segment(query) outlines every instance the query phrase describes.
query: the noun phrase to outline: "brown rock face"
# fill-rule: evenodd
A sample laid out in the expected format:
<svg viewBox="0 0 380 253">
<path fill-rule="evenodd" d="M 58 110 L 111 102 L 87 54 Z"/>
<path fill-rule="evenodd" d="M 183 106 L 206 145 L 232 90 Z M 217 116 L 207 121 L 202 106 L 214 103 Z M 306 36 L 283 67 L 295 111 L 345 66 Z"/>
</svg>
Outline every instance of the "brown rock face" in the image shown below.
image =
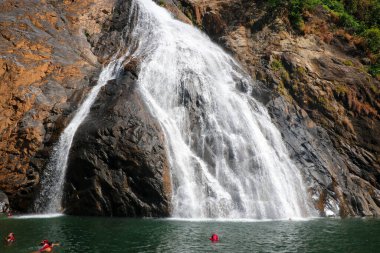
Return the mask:
<svg viewBox="0 0 380 253">
<path fill-rule="evenodd" d="M 2 56 L 0 60 L 0 132 L 1 136 L 0 151 L 0 189 L 9 195 L 12 208 L 21 211 L 31 209 L 33 199 L 40 187 L 40 179 L 49 159 L 53 145 L 57 142 L 59 135 L 68 123 L 90 89 L 95 84 L 101 68 L 100 62 L 107 62 L 118 49 L 120 35 L 127 22 L 130 1 L 89 0 L 85 1 L 28 1 L 3 1 L 0 5 L 1 11 L 0 48 Z M 64 206 L 66 213 L 88 215 L 149 216 L 168 216 L 170 211 L 170 199 L 171 191 L 169 165 L 166 157 L 161 129 L 149 114 L 134 88 L 136 76 L 127 71 L 116 81 L 112 81 L 100 92 L 99 99 L 89 117 L 78 130 L 71 152 L 65 188 Z M 138 62 L 132 62 L 129 67 L 136 68 Z"/>
<path fill-rule="evenodd" d="M 84 32 L 87 27 L 94 29 L 103 22 L 105 14 L 99 11 L 103 15 L 91 16 L 99 7 L 111 9 L 112 1 L 100 1 L 96 0 L 82 1 L 15 1 L 7 0 L 0 3 L 0 76 L 0 188 L 9 195 L 12 207 L 21 210 L 25 210 L 30 206 L 34 191 L 39 182 L 40 172 L 47 160 L 50 147 L 56 140 L 67 121 L 71 112 L 75 110 L 77 105 L 87 91 L 93 77 L 98 75 L 99 67 L 96 57 L 92 54 Z"/>
</svg>

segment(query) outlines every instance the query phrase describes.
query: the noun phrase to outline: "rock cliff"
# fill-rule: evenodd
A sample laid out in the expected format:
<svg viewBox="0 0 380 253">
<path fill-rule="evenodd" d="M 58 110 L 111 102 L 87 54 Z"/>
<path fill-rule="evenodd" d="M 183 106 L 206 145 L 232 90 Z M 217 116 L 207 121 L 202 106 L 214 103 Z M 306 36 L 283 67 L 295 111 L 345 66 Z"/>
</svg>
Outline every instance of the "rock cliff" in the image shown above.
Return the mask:
<svg viewBox="0 0 380 253">
<path fill-rule="evenodd" d="M 309 193 L 321 215 L 335 214 L 345 216 L 380 215 L 380 92 L 380 82 L 365 71 L 368 60 L 362 48 L 351 40 L 348 34 L 332 26 L 334 17 L 323 8 L 318 8 L 307 14 L 303 35 L 292 28 L 286 9 L 274 8 L 265 1 L 223 0 L 169 0 L 157 2 L 172 12 L 174 16 L 203 30 L 217 43 L 234 56 L 257 82 L 259 88 L 252 94 L 266 105 L 281 132 L 293 159 L 302 173 L 309 188 Z M 95 83 L 101 67 L 117 50 L 124 27 L 128 19 L 129 1 L 84 0 L 6 1 L 0 2 L 0 137 L 0 189 L 8 194 L 12 208 L 24 211 L 31 207 L 33 198 L 39 187 L 39 180 L 53 145 L 87 92 Z M 89 116 L 77 132 L 70 155 L 64 201 L 66 212 L 73 214 L 147 216 L 167 216 L 170 212 L 170 173 L 161 129 L 144 106 L 134 85 L 138 74 L 138 61 L 128 65 L 118 79 L 111 81 L 101 92 Z"/>
<path fill-rule="evenodd" d="M 364 50 L 350 40 L 350 35 L 334 26 L 333 15 L 320 6 L 306 14 L 304 34 L 294 31 L 291 25 L 285 8 L 273 9 L 266 1 L 231 1 L 227 0 L 213 1 L 183 0 L 176 3 L 197 27 L 201 27 L 211 38 L 235 56 L 262 88 L 253 95 L 266 104 L 274 121 L 281 131 L 293 158 L 304 176 L 315 204 L 321 215 L 338 214 L 344 216 L 380 215 L 380 124 L 379 118 L 380 102 L 380 82 L 365 71 L 367 62 Z"/>
<path fill-rule="evenodd" d="M 0 64 L 0 157 L 0 188 L 8 194 L 13 208 L 25 211 L 30 205 L 39 182 L 40 173 L 49 157 L 49 150 L 70 118 L 71 113 L 75 110 L 99 71 L 99 65 L 96 57 L 92 54 L 84 33 L 85 29 L 94 29 L 98 26 L 91 14 L 98 13 L 98 9 L 103 7 L 99 0 L 97 5 L 88 1 L 7 1 L 0 2 L 0 49 L 1 53 Z M 97 14 L 97 18 L 102 19 L 101 15 Z"/>
</svg>

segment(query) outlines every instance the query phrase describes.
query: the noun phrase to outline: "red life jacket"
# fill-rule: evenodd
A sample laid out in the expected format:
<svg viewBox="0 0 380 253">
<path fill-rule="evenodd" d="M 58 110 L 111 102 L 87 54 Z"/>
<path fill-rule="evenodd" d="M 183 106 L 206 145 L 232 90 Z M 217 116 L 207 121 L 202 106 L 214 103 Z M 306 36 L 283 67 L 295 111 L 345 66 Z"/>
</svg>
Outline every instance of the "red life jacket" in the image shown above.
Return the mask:
<svg viewBox="0 0 380 253">
<path fill-rule="evenodd" d="M 214 234 L 210 237 L 212 238 L 208 238 L 213 242 L 215 242 L 219 241 L 218 235 L 217 234 Z"/>
<path fill-rule="evenodd" d="M 10 242 L 14 242 L 15 240 L 15 236 L 12 235 L 8 237 L 7 241 Z"/>
<path fill-rule="evenodd" d="M 42 252 L 50 248 L 51 250 L 52 246 L 48 243 L 45 243 L 39 251 Z"/>
</svg>

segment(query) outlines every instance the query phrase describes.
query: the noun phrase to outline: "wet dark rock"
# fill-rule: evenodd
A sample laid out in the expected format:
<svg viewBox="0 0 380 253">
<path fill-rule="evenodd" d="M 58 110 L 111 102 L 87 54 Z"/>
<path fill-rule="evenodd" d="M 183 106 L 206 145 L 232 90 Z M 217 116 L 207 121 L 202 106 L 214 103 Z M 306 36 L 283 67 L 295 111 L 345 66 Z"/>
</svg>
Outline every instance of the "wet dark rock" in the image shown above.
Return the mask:
<svg viewBox="0 0 380 253">
<path fill-rule="evenodd" d="M 134 76 L 127 72 L 117 79 L 110 81 L 101 91 L 96 102 L 93 106 L 90 114 L 78 129 L 71 149 L 66 179 L 64 204 L 65 212 L 69 214 L 84 215 L 147 216 L 168 216 L 170 212 L 170 177 L 169 166 L 164 147 L 164 139 L 162 131 L 155 119 L 151 116 L 136 87 L 136 81 Z"/>
<path fill-rule="evenodd" d="M 311 195 L 316 202 L 321 204 L 316 206 L 322 216 L 326 215 L 326 210 L 330 210 L 335 212 L 340 211 L 340 215 L 344 216 L 351 215 L 372 215 L 380 212 L 377 202 L 380 196 L 380 192 L 376 189 L 376 179 L 372 179 L 373 185 L 370 184 L 371 180 L 366 176 L 361 173 L 360 177 L 351 174 L 354 169 L 360 173 L 365 172 L 363 164 L 357 165 L 350 163 L 351 159 L 360 155 L 350 155 L 350 158 L 338 153 L 330 139 L 326 130 L 315 124 L 305 111 L 296 105 L 290 104 L 282 98 L 278 97 L 270 102 L 267 106 L 275 123 L 281 132 L 290 153 L 291 158 L 295 161 L 297 166 L 303 174 L 307 184 L 311 187 Z M 358 187 L 358 184 L 364 186 L 366 187 Z"/>
</svg>

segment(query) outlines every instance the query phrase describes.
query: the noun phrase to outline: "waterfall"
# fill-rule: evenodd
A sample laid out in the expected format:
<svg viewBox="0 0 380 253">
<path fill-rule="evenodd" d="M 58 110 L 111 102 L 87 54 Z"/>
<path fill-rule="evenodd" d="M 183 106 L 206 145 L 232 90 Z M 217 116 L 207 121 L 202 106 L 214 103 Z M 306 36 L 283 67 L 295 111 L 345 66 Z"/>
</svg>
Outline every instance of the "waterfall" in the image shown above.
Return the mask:
<svg viewBox="0 0 380 253">
<path fill-rule="evenodd" d="M 266 108 L 251 96 L 255 84 L 234 60 L 204 34 L 195 28 L 174 19 L 165 9 L 160 7 L 150 0 L 134 0 L 131 10 L 135 25 L 130 29 L 128 41 L 139 46 L 134 55 L 142 59 L 138 82 L 138 86 L 143 97 L 151 112 L 160 123 L 165 133 L 171 168 L 173 193 L 172 198 L 173 216 L 185 218 L 250 218 L 254 219 L 307 217 L 312 213 L 301 175 L 291 160 L 279 132 L 271 121 Z"/>
<path fill-rule="evenodd" d="M 306 217 L 312 215 L 305 188 L 300 173 L 289 157 L 280 133 L 273 124 L 265 107 L 250 95 L 256 85 L 234 60 L 204 34 L 195 28 L 176 20 L 165 10 L 150 0 L 134 0 L 131 5 L 129 21 L 123 32 L 124 39 L 131 53 L 130 57 L 136 58 L 141 62 L 138 80 L 138 88 L 151 113 L 159 122 L 164 132 L 171 169 L 173 217 L 192 218 L 247 218 L 260 219 Z M 75 132 L 88 113 L 101 87 L 114 77 L 127 56 L 113 61 L 103 69 L 98 82 L 78 110 L 70 123 L 61 135 L 48 165 L 42 177 L 40 195 L 35 204 L 36 211 L 47 213 L 61 211 L 61 201 L 68 156 Z"/>
<path fill-rule="evenodd" d="M 124 58 L 112 61 L 102 70 L 97 83 L 92 89 L 84 101 L 75 114 L 73 118 L 61 135 L 57 144 L 53 148 L 53 152 L 46 168 L 43 173 L 41 180 L 41 189 L 39 195 L 34 204 L 34 209 L 39 213 L 54 213 L 62 211 L 61 203 L 63 194 L 63 188 L 69 153 L 74 136 L 78 128 L 88 114 L 92 105 L 94 102 L 101 88 L 111 79 L 115 78 L 117 72 Z"/>
</svg>

